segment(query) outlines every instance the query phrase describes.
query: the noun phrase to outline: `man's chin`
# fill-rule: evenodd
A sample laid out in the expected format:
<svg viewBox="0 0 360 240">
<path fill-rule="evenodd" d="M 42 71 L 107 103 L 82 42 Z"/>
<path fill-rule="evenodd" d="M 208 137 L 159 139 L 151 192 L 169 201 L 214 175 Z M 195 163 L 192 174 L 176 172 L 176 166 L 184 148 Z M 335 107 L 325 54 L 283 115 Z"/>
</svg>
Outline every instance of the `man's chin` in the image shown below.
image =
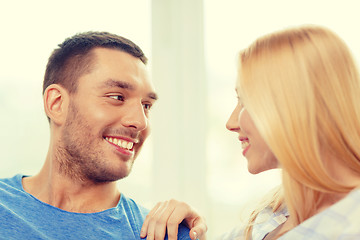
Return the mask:
<svg viewBox="0 0 360 240">
<path fill-rule="evenodd" d="M 114 171 L 105 173 L 95 176 L 88 176 L 88 179 L 93 182 L 99 184 L 103 184 L 108 183 L 115 182 L 122 179 L 127 177 L 130 174 L 131 170 L 132 169 L 124 170 L 122 169 L 121 171 L 115 172 Z"/>
</svg>

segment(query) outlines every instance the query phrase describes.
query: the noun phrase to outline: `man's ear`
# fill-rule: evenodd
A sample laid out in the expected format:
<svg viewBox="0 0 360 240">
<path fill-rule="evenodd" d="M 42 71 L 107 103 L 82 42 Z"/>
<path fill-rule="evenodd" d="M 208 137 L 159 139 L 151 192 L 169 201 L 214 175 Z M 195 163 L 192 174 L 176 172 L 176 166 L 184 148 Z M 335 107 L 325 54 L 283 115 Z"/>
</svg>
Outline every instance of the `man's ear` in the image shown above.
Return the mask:
<svg viewBox="0 0 360 240">
<path fill-rule="evenodd" d="M 49 86 L 45 90 L 43 98 L 44 106 L 44 107 L 46 114 L 54 124 L 61 125 L 65 122 L 67 114 L 68 107 L 69 101 L 69 95 L 67 90 L 61 86 L 57 84 L 53 84 Z"/>
</svg>

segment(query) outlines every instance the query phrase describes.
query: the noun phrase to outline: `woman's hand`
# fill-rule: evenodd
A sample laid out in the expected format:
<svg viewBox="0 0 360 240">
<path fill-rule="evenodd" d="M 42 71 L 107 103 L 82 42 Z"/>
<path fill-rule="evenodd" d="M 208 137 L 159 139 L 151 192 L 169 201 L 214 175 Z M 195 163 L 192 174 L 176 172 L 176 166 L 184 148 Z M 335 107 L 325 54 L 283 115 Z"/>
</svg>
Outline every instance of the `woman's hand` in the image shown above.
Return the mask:
<svg viewBox="0 0 360 240">
<path fill-rule="evenodd" d="M 178 227 L 181 222 L 183 222 L 188 226 L 190 230 L 189 234 L 191 239 L 194 240 L 196 239 L 205 240 L 206 238 L 205 234 L 207 230 L 207 226 L 204 218 L 199 215 L 192 207 L 185 203 L 172 199 L 172 200 L 163 202 L 159 202 L 149 213 L 146 218 L 143 224 L 141 231 L 141 237 L 144 238 L 147 236 L 147 240 L 163 240 L 165 236 L 167 229 L 168 240 L 177 240 Z"/>
</svg>

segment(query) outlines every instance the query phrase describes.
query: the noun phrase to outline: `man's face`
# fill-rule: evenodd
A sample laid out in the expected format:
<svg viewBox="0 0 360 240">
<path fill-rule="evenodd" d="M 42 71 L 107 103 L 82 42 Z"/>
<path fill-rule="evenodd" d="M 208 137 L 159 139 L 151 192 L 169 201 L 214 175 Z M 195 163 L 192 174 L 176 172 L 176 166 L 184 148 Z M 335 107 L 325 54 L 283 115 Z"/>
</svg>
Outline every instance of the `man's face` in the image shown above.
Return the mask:
<svg viewBox="0 0 360 240">
<path fill-rule="evenodd" d="M 156 98 L 152 84 L 149 79 L 146 67 L 141 60 L 121 51 L 113 49 L 97 48 L 92 51 L 95 55 L 95 61 L 91 72 L 82 76 L 78 80 L 78 87 L 76 93 L 70 95 L 70 100 L 67 118 L 63 130 L 60 144 L 64 148 L 59 148 L 58 157 L 60 164 L 60 170 L 74 177 L 95 182 L 101 182 L 114 181 L 125 177 L 130 173 L 133 163 L 149 133 L 148 119 L 150 109 Z"/>
</svg>

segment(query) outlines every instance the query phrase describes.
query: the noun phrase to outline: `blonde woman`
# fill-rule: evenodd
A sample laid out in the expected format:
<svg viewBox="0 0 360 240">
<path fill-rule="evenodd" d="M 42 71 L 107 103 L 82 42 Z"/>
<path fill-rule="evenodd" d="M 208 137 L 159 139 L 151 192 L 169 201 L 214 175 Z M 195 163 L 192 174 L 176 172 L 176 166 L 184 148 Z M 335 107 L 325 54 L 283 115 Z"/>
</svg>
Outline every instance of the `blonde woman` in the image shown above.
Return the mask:
<svg viewBox="0 0 360 240">
<path fill-rule="evenodd" d="M 223 239 L 360 239 L 360 76 L 350 52 L 345 43 L 335 34 L 326 28 L 315 26 L 304 26 L 274 33 L 260 38 L 240 53 L 236 90 L 238 97 L 238 103 L 227 124 L 229 130 L 237 133 L 243 147 L 243 153 L 247 159 L 249 172 L 254 174 L 278 167 L 282 167 L 282 185 L 271 194 L 253 213 L 248 225 L 222 237 Z M 200 238 L 206 230 L 205 225 L 198 226 L 191 221 L 201 218 L 192 208 L 184 203 L 173 201 L 170 203 L 159 203 L 146 220 L 143 228 L 154 232 L 154 221 L 159 219 L 172 221 L 185 219 Z M 165 224 L 162 228 L 157 225 L 155 231 L 165 231 Z"/>
</svg>

